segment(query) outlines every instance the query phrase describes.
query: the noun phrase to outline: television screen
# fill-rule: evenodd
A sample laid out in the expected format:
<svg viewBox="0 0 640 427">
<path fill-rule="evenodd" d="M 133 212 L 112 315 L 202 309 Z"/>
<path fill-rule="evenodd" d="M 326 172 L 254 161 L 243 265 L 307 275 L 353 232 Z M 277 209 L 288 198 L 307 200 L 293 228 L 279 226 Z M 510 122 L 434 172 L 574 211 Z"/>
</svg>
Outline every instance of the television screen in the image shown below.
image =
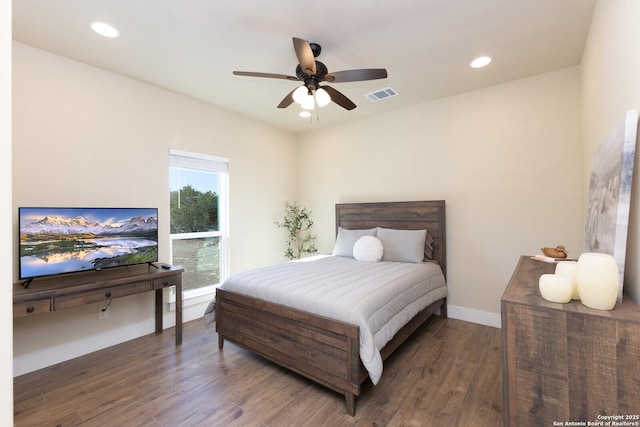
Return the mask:
<svg viewBox="0 0 640 427">
<path fill-rule="evenodd" d="M 19 208 L 19 271 L 20 279 L 29 279 L 37 277 L 145 263 L 158 262 L 158 210 L 153 208 Z"/>
</svg>

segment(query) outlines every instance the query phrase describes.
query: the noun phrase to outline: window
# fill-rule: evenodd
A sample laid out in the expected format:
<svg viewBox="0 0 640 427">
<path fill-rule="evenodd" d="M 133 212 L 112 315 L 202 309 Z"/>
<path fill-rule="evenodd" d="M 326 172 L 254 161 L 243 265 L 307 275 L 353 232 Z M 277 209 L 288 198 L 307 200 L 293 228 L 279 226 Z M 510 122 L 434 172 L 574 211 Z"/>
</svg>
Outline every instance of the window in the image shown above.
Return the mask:
<svg viewBox="0 0 640 427">
<path fill-rule="evenodd" d="M 171 263 L 186 268 L 183 277 L 183 287 L 185 298 L 194 297 L 206 293 L 212 292 L 214 286 L 220 284 L 227 275 L 227 244 L 228 236 L 227 229 L 228 207 L 228 159 L 175 150 L 170 150 L 170 221 Z"/>
</svg>

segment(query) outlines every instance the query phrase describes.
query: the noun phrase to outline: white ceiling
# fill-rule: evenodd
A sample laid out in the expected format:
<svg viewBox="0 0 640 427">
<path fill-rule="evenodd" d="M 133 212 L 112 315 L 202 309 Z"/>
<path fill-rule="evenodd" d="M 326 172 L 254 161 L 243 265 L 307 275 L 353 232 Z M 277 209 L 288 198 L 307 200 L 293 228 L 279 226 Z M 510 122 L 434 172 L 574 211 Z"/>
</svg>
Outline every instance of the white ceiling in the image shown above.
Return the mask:
<svg viewBox="0 0 640 427">
<path fill-rule="evenodd" d="M 14 40 L 192 97 L 294 132 L 305 132 L 351 120 L 574 65 L 580 63 L 596 0 L 377 0 L 325 0 L 317 3 L 283 0 L 216 1 L 212 0 L 13 0 L 13 36 Z M 382 80 L 331 84 L 359 106 L 349 112 L 333 103 L 321 109 L 313 120 L 298 117 L 299 108 L 294 104 L 286 109 L 276 109 L 277 104 L 299 83 L 291 81 L 231 75 L 233 70 L 265 72 L 294 75 L 297 62 L 291 39 L 293 35 L 320 44 L 323 50 L 319 58 L 331 72 L 361 68 L 387 68 L 389 78 Z M 122 37 L 110 40 L 97 35 L 88 28 L 92 21 L 105 21 L 119 28 Z M 390 86 L 400 95 L 374 104 L 364 94 Z M 494 61 L 482 70 L 467 66 L 474 57 L 489 54 Z"/>
</svg>

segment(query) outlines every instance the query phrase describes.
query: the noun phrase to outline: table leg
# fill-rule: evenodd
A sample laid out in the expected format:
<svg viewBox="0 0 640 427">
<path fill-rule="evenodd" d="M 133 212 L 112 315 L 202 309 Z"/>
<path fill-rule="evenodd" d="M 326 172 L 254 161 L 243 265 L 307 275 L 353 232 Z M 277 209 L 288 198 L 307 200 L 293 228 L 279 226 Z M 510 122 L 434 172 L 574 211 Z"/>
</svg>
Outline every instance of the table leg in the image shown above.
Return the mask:
<svg viewBox="0 0 640 427">
<path fill-rule="evenodd" d="M 163 332 L 163 289 L 156 289 L 155 294 L 155 334 L 159 334 Z"/>
<path fill-rule="evenodd" d="M 176 322 L 175 330 L 176 336 L 176 346 L 182 344 L 182 308 L 183 304 L 182 289 L 182 285 L 180 281 L 176 286 L 175 293 L 176 291 L 176 301 L 175 314 L 176 318 L 175 322 Z"/>
</svg>

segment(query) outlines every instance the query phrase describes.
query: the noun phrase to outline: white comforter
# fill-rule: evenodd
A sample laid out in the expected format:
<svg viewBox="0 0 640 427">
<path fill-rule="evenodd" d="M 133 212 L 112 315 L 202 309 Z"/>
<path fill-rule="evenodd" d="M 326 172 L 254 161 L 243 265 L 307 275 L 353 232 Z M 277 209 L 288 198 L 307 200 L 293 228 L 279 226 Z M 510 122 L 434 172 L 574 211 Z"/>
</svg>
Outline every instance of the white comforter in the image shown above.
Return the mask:
<svg viewBox="0 0 640 427">
<path fill-rule="evenodd" d="M 358 325 L 360 332 L 360 357 L 374 385 L 378 382 L 382 374 L 383 367 L 380 350 L 411 318 L 434 301 L 447 296 L 447 287 L 440 267 L 432 263 L 417 264 L 393 262 L 364 262 L 345 257 L 321 256 L 298 262 L 293 262 L 255 269 L 234 275 L 222 284 L 222 289 L 243 294 Z"/>
</svg>

